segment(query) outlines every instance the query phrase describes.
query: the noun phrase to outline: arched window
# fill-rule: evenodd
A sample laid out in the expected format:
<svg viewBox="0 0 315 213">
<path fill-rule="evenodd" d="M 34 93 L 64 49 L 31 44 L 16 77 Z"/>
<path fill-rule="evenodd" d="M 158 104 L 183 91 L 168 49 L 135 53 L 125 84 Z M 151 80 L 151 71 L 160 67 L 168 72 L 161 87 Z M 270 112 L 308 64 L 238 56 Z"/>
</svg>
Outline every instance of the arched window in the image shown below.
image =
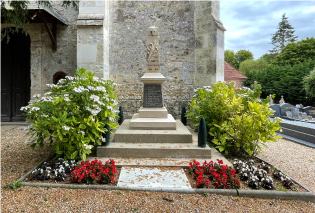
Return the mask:
<svg viewBox="0 0 315 213">
<path fill-rule="evenodd" d="M 66 74 L 64 72 L 60 71 L 58 72 L 56 72 L 53 77 L 53 83 L 56 84 L 57 84 L 60 79 L 65 79 Z"/>
</svg>

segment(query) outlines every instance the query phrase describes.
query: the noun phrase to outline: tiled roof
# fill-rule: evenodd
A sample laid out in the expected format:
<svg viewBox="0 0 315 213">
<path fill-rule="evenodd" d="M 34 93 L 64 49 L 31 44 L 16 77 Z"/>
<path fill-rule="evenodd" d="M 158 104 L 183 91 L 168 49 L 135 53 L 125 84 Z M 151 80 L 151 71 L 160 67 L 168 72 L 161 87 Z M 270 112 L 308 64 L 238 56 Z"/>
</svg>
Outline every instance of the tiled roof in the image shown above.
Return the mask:
<svg viewBox="0 0 315 213">
<path fill-rule="evenodd" d="M 247 77 L 243 75 L 238 71 L 234 68 L 228 63 L 225 60 L 224 63 L 224 79 L 225 81 L 237 79 L 247 79 Z"/>
</svg>

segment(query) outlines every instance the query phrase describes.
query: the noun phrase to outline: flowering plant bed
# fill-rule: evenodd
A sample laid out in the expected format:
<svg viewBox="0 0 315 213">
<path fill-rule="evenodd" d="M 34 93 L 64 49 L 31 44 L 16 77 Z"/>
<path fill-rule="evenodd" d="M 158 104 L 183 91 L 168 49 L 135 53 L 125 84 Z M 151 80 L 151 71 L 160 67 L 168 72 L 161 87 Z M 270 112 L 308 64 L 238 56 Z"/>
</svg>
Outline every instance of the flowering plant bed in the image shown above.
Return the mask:
<svg viewBox="0 0 315 213">
<path fill-rule="evenodd" d="M 236 158 L 233 163 L 234 169 L 230 168 L 226 165 L 223 165 L 222 161 L 218 159 L 216 163 L 212 161 L 208 163 L 205 161 L 201 166 L 201 163 L 195 160 L 189 164 L 189 168 L 185 170 L 187 176 L 193 189 L 194 188 L 240 189 L 251 190 L 263 190 L 307 192 L 307 190 L 297 184 L 289 177 L 282 172 L 262 161 L 254 160 L 243 161 Z"/>
<path fill-rule="evenodd" d="M 69 161 L 65 161 L 61 158 L 55 158 L 41 164 L 38 169 L 34 169 L 25 179 L 24 182 L 49 183 L 77 184 L 87 185 L 85 184 L 107 184 L 116 186 L 120 172 L 120 168 L 116 168 L 115 161 L 111 159 L 102 164 L 102 162 L 96 159 L 93 161 L 82 161 L 81 164 L 73 160 Z"/>
</svg>

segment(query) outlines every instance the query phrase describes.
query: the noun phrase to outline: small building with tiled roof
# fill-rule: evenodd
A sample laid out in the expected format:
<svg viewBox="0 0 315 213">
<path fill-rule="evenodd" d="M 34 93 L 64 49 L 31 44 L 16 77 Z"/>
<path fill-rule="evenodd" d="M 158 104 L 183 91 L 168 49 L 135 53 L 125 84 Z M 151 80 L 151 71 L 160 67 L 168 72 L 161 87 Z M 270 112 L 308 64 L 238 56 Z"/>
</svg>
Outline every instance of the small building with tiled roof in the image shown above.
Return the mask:
<svg viewBox="0 0 315 213">
<path fill-rule="evenodd" d="M 243 84 L 247 78 L 247 77 L 243 75 L 238 71 L 234 68 L 228 63 L 225 60 L 224 62 L 224 81 L 227 82 L 232 82 L 232 81 L 236 82 L 236 88 L 241 88 Z"/>
</svg>

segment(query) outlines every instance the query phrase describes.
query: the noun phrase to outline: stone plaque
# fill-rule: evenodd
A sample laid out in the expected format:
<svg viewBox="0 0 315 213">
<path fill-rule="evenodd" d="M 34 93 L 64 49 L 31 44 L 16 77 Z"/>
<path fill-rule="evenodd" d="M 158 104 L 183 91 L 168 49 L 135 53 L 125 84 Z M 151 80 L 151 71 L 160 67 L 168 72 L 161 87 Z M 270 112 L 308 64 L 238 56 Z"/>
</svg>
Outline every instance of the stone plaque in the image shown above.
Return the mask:
<svg viewBox="0 0 315 213">
<path fill-rule="evenodd" d="M 315 107 L 309 106 L 304 108 L 304 112 L 308 114 L 306 115 L 309 115 L 313 117 L 314 119 L 315 117 Z"/>
<path fill-rule="evenodd" d="M 270 117 L 279 117 L 280 115 L 280 108 L 279 104 L 273 104 L 275 105 L 270 105 L 272 106 L 268 107 L 274 111 L 274 115 Z"/>
<path fill-rule="evenodd" d="M 292 118 L 293 117 L 291 111 L 286 111 L 286 115 L 288 118 Z"/>
<path fill-rule="evenodd" d="M 158 108 L 159 107 L 163 107 L 162 92 L 162 86 L 160 85 L 144 85 L 144 94 L 143 103 L 143 107 L 154 107 Z"/>
<path fill-rule="evenodd" d="M 290 113 L 293 107 L 294 109 L 294 106 L 290 104 L 286 103 L 282 104 L 281 103 L 280 108 L 281 116 L 287 116 L 286 113 L 286 111 L 290 111 Z"/>
</svg>

